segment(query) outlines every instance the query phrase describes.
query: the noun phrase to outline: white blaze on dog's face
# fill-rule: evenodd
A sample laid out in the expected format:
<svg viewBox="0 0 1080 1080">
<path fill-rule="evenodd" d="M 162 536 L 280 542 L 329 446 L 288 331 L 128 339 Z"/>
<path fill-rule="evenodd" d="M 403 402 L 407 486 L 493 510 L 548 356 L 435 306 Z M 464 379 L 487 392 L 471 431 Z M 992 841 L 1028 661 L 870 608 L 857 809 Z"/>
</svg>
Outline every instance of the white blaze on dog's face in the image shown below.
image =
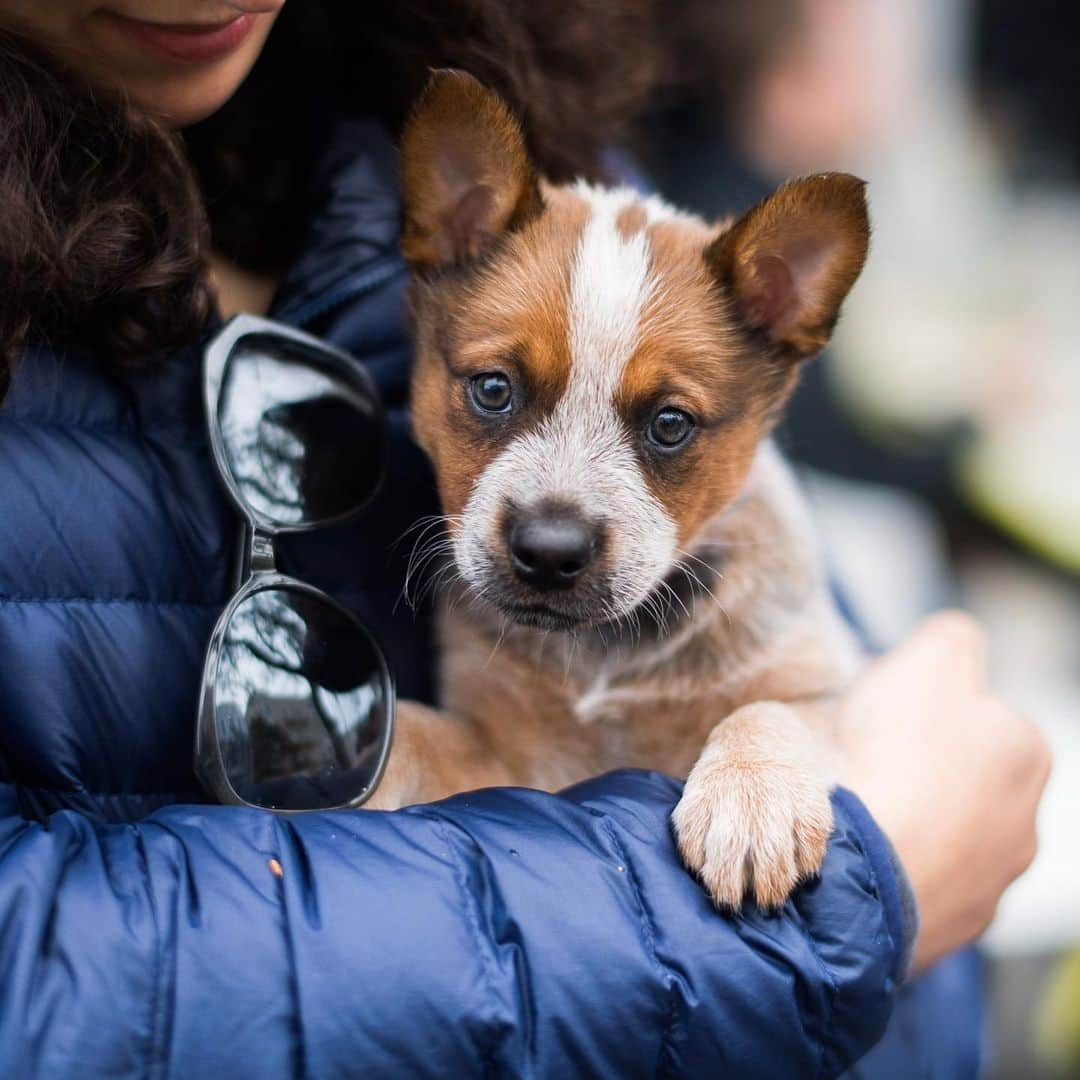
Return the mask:
<svg viewBox="0 0 1080 1080">
<path fill-rule="evenodd" d="M 656 284 L 650 272 L 649 248 L 644 231 L 625 236 L 617 226 L 619 212 L 632 205 L 633 193 L 593 191 L 581 185 L 574 194 L 586 203 L 588 215 L 569 262 L 566 297 L 561 298 L 569 361 L 567 372 L 559 372 L 561 389 L 534 422 L 509 436 L 504 447 L 477 476 L 463 511 L 456 539 L 457 560 L 466 579 L 479 588 L 498 578 L 504 547 L 520 583 L 538 585 L 541 592 L 569 593 L 591 562 L 602 560 L 606 569 L 602 580 L 594 573 L 587 600 L 620 614 L 638 605 L 673 564 L 679 528 L 666 507 L 651 491 L 639 453 L 617 407 L 618 388 L 637 347 L 644 308 Z M 551 597 L 541 602 L 526 596 L 515 599 L 528 617 L 530 608 L 552 608 Z M 510 395 L 529 393 L 519 372 Z M 584 616 L 581 592 L 570 609 Z"/>
<path fill-rule="evenodd" d="M 467 75 L 438 72 L 407 125 L 402 151 L 405 221 L 402 247 L 416 275 L 413 417 L 418 437 L 434 464 L 460 572 L 475 592 L 522 622 L 558 628 L 610 620 L 631 613 L 672 572 L 698 530 L 737 496 L 755 452 L 793 387 L 798 361 L 820 351 L 865 257 L 868 233 L 862 182 L 834 173 L 789 184 L 732 225 L 713 226 L 626 189 L 547 185 L 532 170 L 517 125 L 500 100 Z"/>
</svg>

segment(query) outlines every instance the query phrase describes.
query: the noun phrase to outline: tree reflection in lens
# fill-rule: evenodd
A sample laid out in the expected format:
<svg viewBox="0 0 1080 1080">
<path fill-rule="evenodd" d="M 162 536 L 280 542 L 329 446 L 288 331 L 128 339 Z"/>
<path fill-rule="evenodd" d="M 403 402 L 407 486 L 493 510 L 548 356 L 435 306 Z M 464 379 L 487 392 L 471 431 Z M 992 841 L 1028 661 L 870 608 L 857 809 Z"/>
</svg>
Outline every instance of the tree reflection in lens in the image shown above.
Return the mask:
<svg viewBox="0 0 1080 1080">
<path fill-rule="evenodd" d="M 335 373 L 312 366 L 312 358 L 302 351 L 294 358 L 287 345 L 255 337 L 242 339 L 229 359 L 218 402 L 218 420 L 229 471 L 245 504 L 270 525 L 284 526 L 316 523 L 346 514 L 363 505 L 376 487 L 383 467 L 384 434 L 377 404 L 369 393 Z"/>
<path fill-rule="evenodd" d="M 226 626 L 215 679 L 215 722 L 225 770 L 234 789 L 245 801 L 268 807 L 299 809 L 347 804 L 366 789 L 378 764 L 387 722 L 387 689 L 379 660 L 365 631 L 330 604 L 298 590 L 278 587 L 260 590 L 244 600 Z"/>
</svg>

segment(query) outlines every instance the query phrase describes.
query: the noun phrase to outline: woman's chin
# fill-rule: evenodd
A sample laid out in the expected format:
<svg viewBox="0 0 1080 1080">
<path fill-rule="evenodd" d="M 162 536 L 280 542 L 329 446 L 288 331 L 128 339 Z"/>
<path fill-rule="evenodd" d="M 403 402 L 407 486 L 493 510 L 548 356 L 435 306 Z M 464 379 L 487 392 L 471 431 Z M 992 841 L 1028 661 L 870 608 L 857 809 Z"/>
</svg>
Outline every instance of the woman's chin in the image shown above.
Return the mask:
<svg viewBox="0 0 1080 1080">
<path fill-rule="evenodd" d="M 143 111 L 158 117 L 172 128 L 186 127 L 212 115 L 230 99 L 247 77 L 262 51 L 276 17 L 276 12 L 243 16 L 248 29 L 244 36 L 220 55 L 192 52 L 195 46 L 187 42 L 188 54 L 174 56 L 161 48 L 155 38 L 148 47 L 139 34 L 129 33 L 126 22 L 101 12 L 87 24 L 89 42 L 93 47 L 68 54 L 91 82 L 112 86 Z M 173 34 L 183 42 L 184 34 Z"/>
<path fill-rule="evenodd" d="M 123 88 L 126 96 L 143 111 L 157 117 L 171 128 L 185 128 L 209 117 L 219 110 L 235 93 L 247 73 L 246 67 L 238 76 L 227 70 L 186 74 L 182 73 L 171 78 L 135 79 L 128 81 Z"/>
</svg>

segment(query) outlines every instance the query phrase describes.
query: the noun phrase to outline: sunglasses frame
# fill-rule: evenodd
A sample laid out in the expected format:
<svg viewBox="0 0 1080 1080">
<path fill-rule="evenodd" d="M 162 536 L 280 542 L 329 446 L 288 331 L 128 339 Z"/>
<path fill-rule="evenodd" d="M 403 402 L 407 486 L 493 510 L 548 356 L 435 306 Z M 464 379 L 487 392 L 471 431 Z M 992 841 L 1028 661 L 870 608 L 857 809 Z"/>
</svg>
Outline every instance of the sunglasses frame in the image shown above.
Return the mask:
<svg viewBox="0 0 1080 1080">
<path fill-rule="evenodd" d="M 274 540 L 279 535 L 310 532 L 354 521 L 366 510 L 381 488 L 385 467 L 367 498 L 351 511 L 313 523 L 281 524 L 270 522 L 247 506 L 233 477 L 224 444 L 217 413 L 224 374 L 235 347 L 246 337 L 269 338 L 289 343 L 303 353 L 315 354 L 310 367 L 337 375 L 369 397 L 386 441 L 388 434 L 380 398 L 370 375 L 353 357 L 300 330 L 253 315 L 235 315 L 212 339 L 204 351 L 203 390 L 205 415 L 215 467 L 231 501 L 243 520 L 234 592 L 213 630 L 204 659 L 194 754 L 196 776 L 221 804 L 244 806 L 284 815 L 357 808 L 376 791 L 391 751 L 395 727 L 396 689 L 393 675 L 378 641 L 361 620 L 321 589 L 276 570 Z M 228 626 L 240 605 L 260 592 L 273 590 L 299 593 L 326 605 L 349 622 L 367 639 L 375 656 L 385 694 L 385 731 L 374 770 L 366 788 L 351 800 L 330 806 L 293 809 L 266 807 L 244 800 L 233 787 L 226 772 L 214 714 L 216 675 Z"/>
<path fill-rule="evenodd" d="M 361 515 L 379 493 L 385 476 L 385 462 L 387 447 L 387 424 L 380 397 L 374 383 L 366 369 L 347 353 L 323 342 L 314 336 L 290 326 L 250 314 L 239 314 L 230 319 L 207 346 L 204 355 L 203 388 L 204 411 L 217 470 L 234 506 L 254 530 L 271 536 L 310 532 L 351 522 Z M 271 338 L 283 341 L 304 353 L 315 354 L 310 367 L 342 378 L 369 398 L 374 408 L 374 417 L 384 434 L 380 475 L 365 500 L 349 511 L 314 523 L 279 523 L 268 520 L 247 505 L 233 477 L 216 412 L 228 363 L 237 345 L 246 338 Z"/>
</svg>

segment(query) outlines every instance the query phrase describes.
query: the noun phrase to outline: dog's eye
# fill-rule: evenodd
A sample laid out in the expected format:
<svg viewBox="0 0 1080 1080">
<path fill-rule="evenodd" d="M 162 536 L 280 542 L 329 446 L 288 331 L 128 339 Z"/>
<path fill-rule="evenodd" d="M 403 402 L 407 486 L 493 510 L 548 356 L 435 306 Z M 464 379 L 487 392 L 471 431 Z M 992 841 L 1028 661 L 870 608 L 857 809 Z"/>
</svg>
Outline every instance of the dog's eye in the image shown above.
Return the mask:
<svg viewBox="0 0 1080 1080">
<path fill-rule="evenodd" d="M 653 419 L 648 430 L 648 435 L 651 441 L 661 448 L 670 449 L 681 445 L 690 435 L 694 427 L 694 422 L 691 416 L 682 410 L 671 407 L 665 407 L 659 411 Z"/>
<path fill-rule="evenodd" d="M 470 382 L 470 390 L 473 401 L 478 408 L 488 413 L 503 413 L 509 411 L 512 399 L 512 391 L 509 379 L 501 373 L 488 372 L 474 376 Z"/>
</svg>

